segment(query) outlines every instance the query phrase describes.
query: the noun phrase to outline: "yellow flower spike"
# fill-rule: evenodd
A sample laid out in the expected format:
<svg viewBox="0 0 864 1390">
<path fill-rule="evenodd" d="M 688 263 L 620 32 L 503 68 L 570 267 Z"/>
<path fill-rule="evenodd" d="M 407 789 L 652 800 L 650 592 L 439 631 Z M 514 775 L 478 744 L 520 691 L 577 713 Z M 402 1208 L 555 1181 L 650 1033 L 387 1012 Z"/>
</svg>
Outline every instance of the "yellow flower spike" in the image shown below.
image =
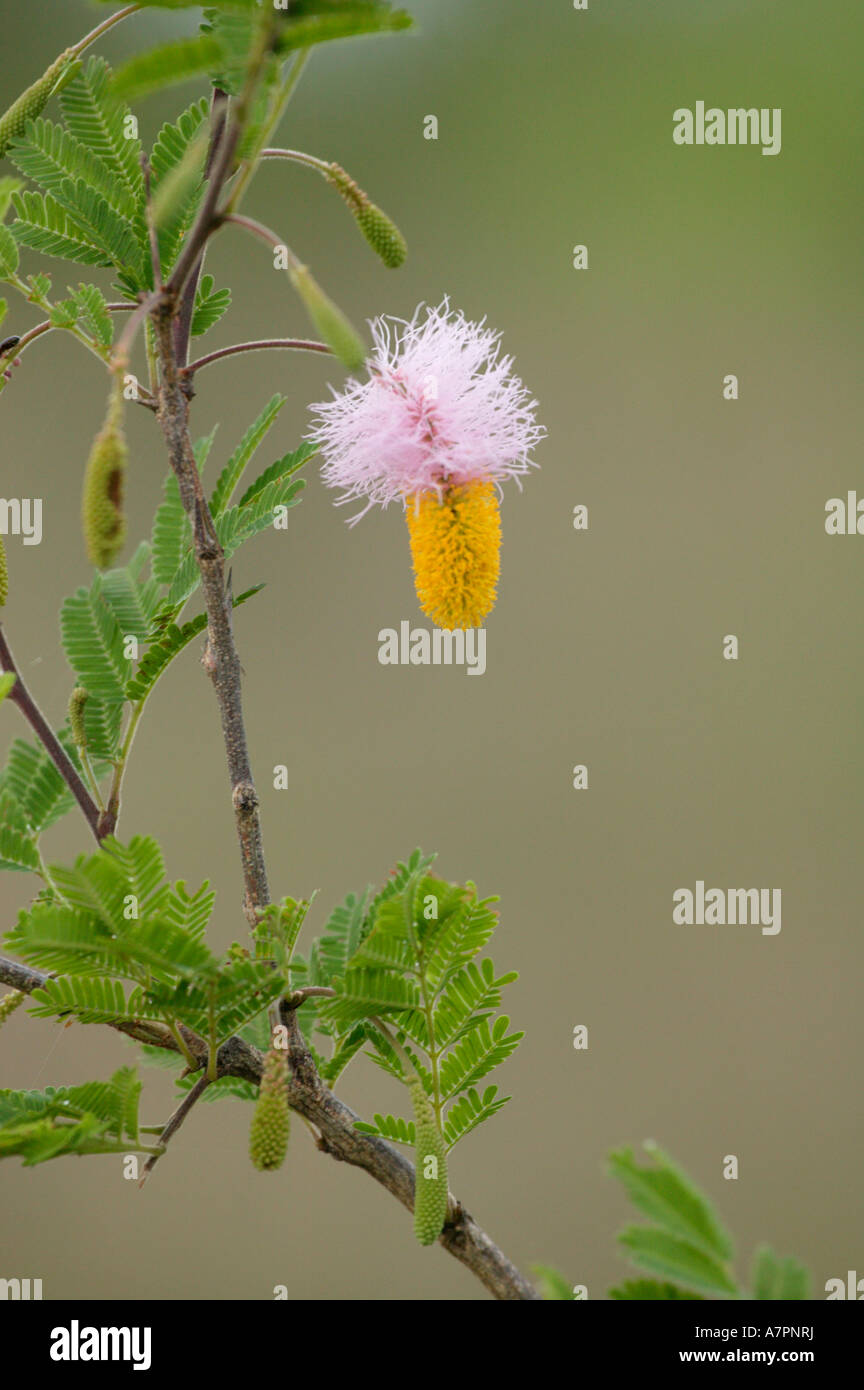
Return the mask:
<svg viewBox="0 0 864 1390">
<path fill-rule="evenodd" d="M 535 466 L 531 454 L 546 432 L 535 420 L 537 404 L 512 369 L 512 359 L 501 354 L 499 333 L 454 311 L 446 297 L 437 308 L 421 305 L 409 322 L 386 315 L 370 322 L 372 345 L 367 358 L 367 381 L 352 378 L 342 392 L 312 406 L 316 422 L 307 437 L 323 454 L 322 477 L 326 485 L 342 490 L 338 501 L 363 503 L 351 525 L 372 508 L 402 501 L 409 530 L 417 592 L 423 612 L 439 627 L 451 631 L 481 626 L 494 605 L 499 574 L 500 522 L 497 499 L 506 480 L 518 481 Z"/>
<path fill-rule="evenodd" d="M 449 630 L 480 627 L 494 605 L 500 569 L 501 526 L 496 487 L 486 480 L 450 487 L 440 498 L 435 492 L 424 492 L 406 499 L 406 518 L 409 530 L 416 589 L 422 610 L 438 627 Z"/>
</svg>

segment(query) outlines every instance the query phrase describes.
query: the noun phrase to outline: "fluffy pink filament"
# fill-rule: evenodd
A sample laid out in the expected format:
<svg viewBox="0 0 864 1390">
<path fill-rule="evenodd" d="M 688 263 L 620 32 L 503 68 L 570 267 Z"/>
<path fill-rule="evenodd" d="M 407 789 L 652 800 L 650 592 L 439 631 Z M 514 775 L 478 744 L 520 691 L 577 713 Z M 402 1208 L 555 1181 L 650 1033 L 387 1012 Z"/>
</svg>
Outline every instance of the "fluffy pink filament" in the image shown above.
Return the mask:
<svg viewBox="0 0 864 1390">
<path fill-rule="evenodd" d="M 546 432 L 535 420 L 536 402 L 512 371 L 512 358 L 500 355 L 499 334 L 451 310 L 447 299 L 437 308 L 420 307 L 411 321 L 382 317 L 370 323 L 374 346 L 367 363 L 368 381 L 352 380 L 329 400 L 312 405 L 316 420 L 308 437 L 320 447 L 324 460 L 322 475 L 327 485 L 343 490 L 339 502 L 366 499 L 366 506 L 353 521 L 373 507 L 451 485 L 518 478 L 533 466 L 529 453 Z"/>
</svg>

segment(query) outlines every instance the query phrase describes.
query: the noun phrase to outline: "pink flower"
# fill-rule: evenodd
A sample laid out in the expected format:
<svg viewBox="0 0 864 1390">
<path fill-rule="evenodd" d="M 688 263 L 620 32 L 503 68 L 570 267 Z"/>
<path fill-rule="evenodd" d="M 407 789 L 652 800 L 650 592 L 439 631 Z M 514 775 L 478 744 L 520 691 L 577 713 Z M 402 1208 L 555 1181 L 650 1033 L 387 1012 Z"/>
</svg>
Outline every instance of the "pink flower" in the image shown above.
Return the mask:
<svg viewBox="0 0 864 1390">
<path fill-rule="evenodd" d="M 373 506 L 435 492 L 474 482 L 500 483 L 509 476 L 517 480 L 533 466 L 529 453 L 546 432 L 535 420 L 536 403 L 512 370 L 512 358 L 500 356 L 499 334 L 452 311 L 446 298 L 438 308 L 419 307 L 411 321 L 382 317 L 370 322 L 374 346 L 367 363 L 368 381 L 352 380 L 330 400 L 314 404 L 315 426 L 308 437 L 320 447 L 324 460 L 322 475 L 327 485 L 342 489 L 340 503 L 366 498 L 366 505 L 353 522 Z"/>
</svg>

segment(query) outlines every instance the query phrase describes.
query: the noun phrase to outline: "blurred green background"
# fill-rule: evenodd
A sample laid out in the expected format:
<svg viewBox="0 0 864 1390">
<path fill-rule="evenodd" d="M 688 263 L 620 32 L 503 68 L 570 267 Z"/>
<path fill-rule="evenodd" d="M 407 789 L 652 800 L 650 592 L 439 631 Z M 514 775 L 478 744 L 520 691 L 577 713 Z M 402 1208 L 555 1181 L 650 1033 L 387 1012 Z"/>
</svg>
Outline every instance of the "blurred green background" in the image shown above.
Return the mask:
<svg viewBox="0 0 864 1390">
<path fill-rule="evenodd" d="M 456 669 L 380 667 L 377 630 L 418 621 L 403 520 L 395 508 L 351 529 L 315 476 L 287 531 L 265 536 L 234 559 L 235 591 L 264 579 L 266 591 L 235 619 L 274 894 L 320 892 L 312 928 L 345 892 L 382 878 L 416 844 L 439 852 L 439 871 L 503 896 L 496 964 L 522 972 L 507 1007 L 528 1038 L 501 1076 L 514 1102 L 455 1152 L 452 1187 L 517 1264 L 553 1262 L 598 1299 L 624 1271 L 613 1237 L 630 1212 L 603 1167 L 610 1146 L 656 1138 L 707 1188 L 737 1237 L 739 1271 L 760 1239 L 811 1264 L 815 1288 L 861 1263 L 860 910 L 862 784 L 861 540 L 824 535 L 824 502 L 860 485 L 861 7 L 849 0 L 592 2 L 584 13 L 565 0 L 413 0 L 415 34 L 331 45 L 314 54 L 278 140 L 343 164 L 405 230 L 411 258 L 400 273 L 382 269 L 323 180 L 281 162 L 265 167 L 245 210 L 273 224 L 356 321 L 443 298 L 500 329 L 549 431 L 538 472 L 504 498 L 503 576 L 482 680 Z M 292 1299 L 472 1299 L 484 1292 L 448 1255 L 415 1246 L 407 1214 L 365 1176 L 319 1155 L 298 1121 L 286 1170 L 258 1175 L 246 1159 L 248 1109 L 200 1106 L 142 1193 L 110 1158 L 2 1169 L 1 1275 L 42 1277 L 46 1297 L 258 1299 L 285 1283 Z M 59 333 L 35 346 L 1 400 L 2 495 L 45 498 L 42 547 L 8 541 L 11 595 L 3 620 L 22 669 L 49 715 L 60 722 L 72 682 L 58 645 L 58 604 L 88 576 L 77 519 L 83 463 L 104 411 L 105 374 Z M 239 869 L 215 703 L 192 649 L 159 687 L 138 737 L 119 831 L 155 833 L 167 847 L 171 875 L 217 885 L 216 948 L 242 935 Z M 219 425 L 217 467 L 274 390 L 289 394 L 263 462 L 295 445 L 335 372 L 319 359 L 267 353 L 215 365 L 199 378 L 195 432 Z M 3 1031 L 0 1086 L 38 1087 L 106 1075 L 134 1050 L 107 1030 L 44 1024 L 19 1013 Z M 236 303 L 202 350 L 247 338 L 305 332 L 305 317 L 263 247 L 227 229 L 213 246 L 208 266 Z M 2 108 L 101 12 L 78 0 L 2 0 Z M 677 149 L 670 138 L 674 108 L 708 104 L 783 108 L 783 153 L 767 159 L 754 148 Z M 783 931 L 672 926 L 672 891 L 702 878 L 712 885 L 782 888 Z M 147 534 L 167 466 L 155 421 L 131 409 L 130 536 Z M 112 60 L 191 27 L 189 17 L 151 13 L 128 20 L 100 48 Z M 361 1059 L 345 1077 L 344 1096 L 364 1115 L 403 1103 L 396 1084 Z M 137 105 L 145 137 L 198 93 L 194 87 Z M 90 850 L 83 826 L 71 816 L 49 835 L 55 859 Z M 170 1108 L 170 1082 L 147 1070 L 146 1120 L 160 1121 Z M 3 921 L 11 924 L 31 885 L 8 874 L 0 882 Z M 21 332 L 36 316 L 16 302 L 3 332 Z M 8 706 L 0 719 L 1 744 L 25 730 Z M 571 790 L 573 764 L 589 765 L 589 791 Z M 725 633 L 740 638 L 738 663 L 720 657 Z M 290 791 L 272 790 L 275 763 L 288 764 Z M 737 373 L 741 399 L 723 401 L 722 378 Z M 571 269 L 574 244 L 588 244 L 590 269 Z M 571 529 L 577 502 L 590 508 L 588 533 Z M 574 1025 L 589 1026 L 589 1051 L 572 1050 Z M 722 1180 L 725 1154 L 740 1158 L 739 1181 Z M 425 115 L 439 117 L 438 142 L 423 139 Z"/>
</svg>

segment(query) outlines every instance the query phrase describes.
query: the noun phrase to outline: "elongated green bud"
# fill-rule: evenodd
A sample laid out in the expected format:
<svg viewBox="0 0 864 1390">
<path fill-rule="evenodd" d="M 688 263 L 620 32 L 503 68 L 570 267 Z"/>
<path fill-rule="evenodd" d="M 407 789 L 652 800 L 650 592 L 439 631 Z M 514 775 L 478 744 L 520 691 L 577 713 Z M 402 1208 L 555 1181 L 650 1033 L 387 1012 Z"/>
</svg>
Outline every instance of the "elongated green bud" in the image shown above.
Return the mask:
<svg viewBox="0 0 864 1390">
<path fill-rule="evenodd" d="M 353 327 L 345 316 L 320 288 L 305 266 L 299 265 L 289 270 L 292 283 L 303 301 L 309 315 L 321 337 L 341 362 L 351 370 L 360 370 L 366 358 L 366 349 Z"/>
<path fill-rule="evenodd" d="M 87 690 L 80 686 L 76 686 L 70 697 L 68 708 L 68 718 L 73 740 L 76 746 L 82 751 L 86 749 L 87 743 L 86 730 L 84 720 L 84 708 L 89 697 Z"/>
<path fill-rule="evenodd" d="M 414 1229 L 419 1243 L 425 1246 L 433 1244 L 441 1233 L 446 1219 L 448 1200 L 448 1181 L 445 1143 L 437 1124 L 434 1111 L 421 1082 L 418 1078 L 410 1084 L 416 1131 Z"/>
<path fill-rule="evenodd" d="M 0 1000 L 0 1027 L 4 1024 L 15 1010 L 24 1002 L 27 996 L 24 992 L 13 990 L 4 995 Z"/>
<path fill-rule="evenodd" d="M 8 573 L 5 549 L 2 537 L 0 537 L 0 607 L 4 606 L 8 597 Z"/>
<path fill-rule="evenodd" d="M 125 542 L 126 524 L 123 509 L 123 494 L 128 451 L 122 427 L 122 405 L 119 393 L 115 392 L 111 397 L 104 425 L 94 441 L 85 473 L 82 503 L 82 519 L 85 542 L 89 559 L 97 568 L 106 569 L 111 565 Z"/>
<path fill-rule="evenodd" d="M 387 267 L 398 268 L 404 263 L 407 253 L 407 246 L 403 235 L 395 224 L 368 196 L 340 166 L 334 163 L 329 166 L 328 179 L 346 201 L 365 239 Z"/>
<path fill-rule="evenodd" d="M 73 49 L 66 49 L 40 78 L 21 94 L 0 119 L 0 159 L 4 156 L 14 140 L 24 134 L 27 122 L 39 116 L 53 94 L 68 82 L 81 65 L 74 60 Z"/>
<path fill-rule="evenodd" d="M 280 1168 L 286 1156 L 290 1131 L 290 1118 L 287 1097 L 287 1059 L 284 1050 L 273 1047 L 266 1056 L 250 1131 L 250 1155 L 254 1166 L 261 1171 L 273 1171 Z"/>
</svg>

